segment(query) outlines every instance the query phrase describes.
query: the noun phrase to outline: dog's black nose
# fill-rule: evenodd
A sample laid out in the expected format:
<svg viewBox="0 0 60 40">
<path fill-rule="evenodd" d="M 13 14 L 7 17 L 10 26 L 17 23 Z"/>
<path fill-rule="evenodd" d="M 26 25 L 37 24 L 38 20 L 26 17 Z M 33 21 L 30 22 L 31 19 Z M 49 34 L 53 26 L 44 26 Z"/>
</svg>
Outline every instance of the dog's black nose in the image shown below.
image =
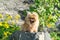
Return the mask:
<svg viewBox="0 0 60 40">
<path fill-rule="evenodd" d="M 34 2 L 34 0 L 25 0 L 23 3 L 33 4 Z"/>
</svg>

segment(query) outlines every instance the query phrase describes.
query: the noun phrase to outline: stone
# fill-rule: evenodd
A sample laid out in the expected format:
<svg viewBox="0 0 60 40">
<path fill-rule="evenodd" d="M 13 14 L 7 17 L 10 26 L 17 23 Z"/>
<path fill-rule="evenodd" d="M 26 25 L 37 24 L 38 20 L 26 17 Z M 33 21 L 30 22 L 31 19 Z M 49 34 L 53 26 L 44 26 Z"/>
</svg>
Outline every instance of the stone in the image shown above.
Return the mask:
<svg viewBox="0 0 60 40">
<path fill-rule="evenodd" d="M 33 2 L 33 0 L 32 1 L 31 3 L 31 0 L 0 0 L 0 13 L 4 14 L 2 15 L 9 14 L 13 17 L 15 16 L 15 15 L 19 13 L 19 14 L 21 17 L 21 19 L 20 19 L 18 20 L 17 25 L 20 25 L 24 22 L 21 20 L 22 18 L 24 21 L 25 16 L 23 14 L 25 13 L 22 13 L 24 10 L 28 10 L 29 9 L 29 5 Z M 17 12 L 19 11 L 23 11 L 22 12 Z M 10 20 L 9 23 L 11 22 Z M 26 2 L 28 3 L 25 3 Z M 13 19 L 14 19 L 15 18 L 13 18 Z M 4 20 L 4 19 L 3 18 L 3 20 Z"/>
<path fill-rule="evenodd" d="M 0 0 L 0 10 L 3 11 L 4 9 L 6 12 L 7 10 L 11 11 L 12 10 L 18 11 L 18 10 L 26 10 L 26 9 L 29 9 L 29 4 L 33 3 L 33 0 L 31 1 L 31 0 Z M 26 1 L 27 3 L 23 2 Z M 30 3 L 28 4 L 28 3 Z"/>
<path fill-rule="evenodd" d="M 23 12 L 23 10 L 29 10 L 30 3 L 31 4 L 35 1 L 31 0 L 0 0 L 0 12 L 2 13 L 3 12 L 7 12 L 11 14 L 11 12 L 15 14 L 17 14 L 15 12 L 19 13 L 19 14 L 23 17 L 21 18 L 24 19 L 24 14 L 23 16 L 24 13 L 20 13 L 17 11 L 22 11 Z M 21 15 L 21 14 L 22 14 L 23 15 Z"/>
<path fill-rule="evenodd" d="M 13 33 L 9 38 L 9 40 L 51 40 L 51 37 L 50 37 L 48 32 L 41 32 L 33 33 L 27 32 L 17 31 Z"/>
</svg>

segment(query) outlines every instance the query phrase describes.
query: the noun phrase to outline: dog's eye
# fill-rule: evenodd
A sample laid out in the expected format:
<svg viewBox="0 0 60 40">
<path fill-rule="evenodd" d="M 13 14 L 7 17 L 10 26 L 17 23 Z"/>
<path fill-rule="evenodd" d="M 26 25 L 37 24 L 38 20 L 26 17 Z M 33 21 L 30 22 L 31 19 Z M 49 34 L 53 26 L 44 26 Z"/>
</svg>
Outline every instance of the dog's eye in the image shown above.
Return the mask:
<svg viewBox="0 0 60 40">
<path fill-rule="evenodd" d="M 28 18 L 31 19 L 35 19 L 33 18 Z"/>
<path fill-rule="evenodd" d="M 33 19 L 35 18 L 30 18 Z"/>
</svg>

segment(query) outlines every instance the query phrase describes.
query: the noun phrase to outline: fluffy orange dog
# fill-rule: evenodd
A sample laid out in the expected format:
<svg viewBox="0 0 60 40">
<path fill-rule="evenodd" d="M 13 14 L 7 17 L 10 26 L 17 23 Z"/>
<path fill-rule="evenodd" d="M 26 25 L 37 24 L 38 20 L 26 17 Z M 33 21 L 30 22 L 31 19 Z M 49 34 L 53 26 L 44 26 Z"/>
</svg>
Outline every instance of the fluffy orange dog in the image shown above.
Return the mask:
<svg viewBox="0 0 60 40">
<path fill-rule="evenodd" d="M 22 26 L 22 31 L 31 32 L 37 32 L 38 30 L 39 23 L 39 19 L 37 18 L 39 18 L 37 13 L 35 12 L 31 12 L 33 13 L 28 12 L 27 16 L 26 16 L 24 24 Z"/>
</svg>

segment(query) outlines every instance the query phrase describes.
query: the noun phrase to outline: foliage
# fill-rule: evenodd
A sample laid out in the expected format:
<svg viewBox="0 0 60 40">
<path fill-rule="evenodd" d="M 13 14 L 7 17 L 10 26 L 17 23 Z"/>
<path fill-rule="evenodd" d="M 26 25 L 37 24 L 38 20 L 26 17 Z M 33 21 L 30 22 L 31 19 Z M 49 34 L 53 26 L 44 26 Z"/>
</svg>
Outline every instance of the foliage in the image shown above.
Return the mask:
<svg viewBox="0 0 60 40">
<path fill-rule="evenodd" d="M 19 20 L 17 19 L 21 17 L 17 14 L 18 15 L 14 16 L 14 19 L 11 15 L 7 14 L 5 14 L 5 15 L 1 13 L 0 14 L 0 40 L 8 40 L 8 38 L 14 31 L 19 30 L 20 30 L 19 26 L 15 24 L 17 23 L 13 22 L 13 18 L 16 22 L 16 20 Z M 11 23 L 10 21 L 11 19 Z"/>
<path fill-rule="evenodd" d="M 52 27 L 53 29 L 55 26 L 55 21 L 56 23 L 59 16 L 60 18 L 60 9 L 57 8 L 60 8 L 60 4 L 59 0 L 35 0 L 35 4 L 34 4 L 30 6 L 30 10 L 31 12 L 34 11 L 38 13 L 39 14 L 40 24 L 41 25 L 44 27 L 48 26 L 46 27 L 50 28 Z M 57 6 L 57 7 L 56 8 L 56 6 Z"/>
<path fill-rule="evenodd" d="M 60 17 L 60 1 L 59 0 L 35 0 L 35 4 L 33 4 L 30 6 L 30 10 L 29 11 L 31 11 L 31 12 L 34 11 L 38 13 L 39 16 L 39 20 L 40 20 L 40 26 L 39 26 L 40 27 L 39 30 L 41 30 L 41 24 L 44 29 L 44 27 L 52 28 L 55 29 L 56 28 L 56 24 L 55 24 L 58 21 L 58 19 Z M 57 32 L 52 32 L 51 35 L 52 36 L 53 40 L 60 40 L 60 36 L 57 35 L 58 33 Z M 60 34 L 60 33 L 59 34 Z"/>
<path fill-rule="evenodd" d="M 52 32 L 51 34 L 52 40 L 60 40 L 60 32 Z"/>
</svg>

